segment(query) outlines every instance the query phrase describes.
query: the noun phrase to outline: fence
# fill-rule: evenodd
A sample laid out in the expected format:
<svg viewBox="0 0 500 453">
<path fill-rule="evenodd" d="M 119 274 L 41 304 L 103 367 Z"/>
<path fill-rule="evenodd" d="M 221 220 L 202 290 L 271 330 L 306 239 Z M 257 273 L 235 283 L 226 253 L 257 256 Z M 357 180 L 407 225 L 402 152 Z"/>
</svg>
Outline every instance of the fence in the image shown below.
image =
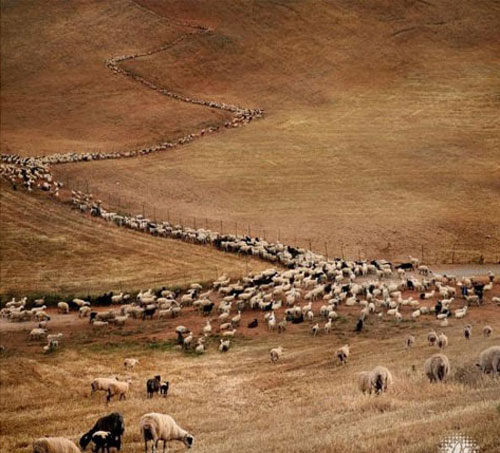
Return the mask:
<svg viewBox="0 0 500 453">
<path fill-rule="evenodd" d="M 218 219 L 211 217 L 189 216 L 164 206 L 159 207 L 143 201 L 133 201 L 122 196 L 109 193 L 100 197 L 106 209 L 119 213 L 130 215 L 140 214 L 154 221 L 167 221 L 172 224 L 196 229 L 201 228 L 224 234 L 236 234 L 262 238 L 270 242 L 278 241 L 284 244 L 311 250 L 328 258 L 341 258 L 349 260 L 364 260 L 385 259 L 396 262 L 408 261 L 410 255 L 419 259 L 422 263 L 431 264 L 467 264 L 500 263 L 500 249 L 495 251 L 451 246 L 438 248 L 427 244 L 407 244 L 389 243 L 385 245 L 381 245 L 374 242 L 353 243 L 340 239 L 336 241 L 310 236 L 306 233 L 298 233 L 286 228 L 270 228 L 260 224 L 223 219 Z M 88 181 L 79 179 L 69 180 L 63 178 L 63 183 L 68 187 L 88 193 L 93 193 Z"/>
</svg>

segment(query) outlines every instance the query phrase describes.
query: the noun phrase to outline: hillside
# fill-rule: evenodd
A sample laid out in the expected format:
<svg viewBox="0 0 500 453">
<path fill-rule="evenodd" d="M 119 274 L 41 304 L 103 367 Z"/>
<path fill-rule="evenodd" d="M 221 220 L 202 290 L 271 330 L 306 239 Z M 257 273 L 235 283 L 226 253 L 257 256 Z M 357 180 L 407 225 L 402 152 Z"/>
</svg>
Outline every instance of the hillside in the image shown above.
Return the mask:
<svg viewBox="0 0 500 453">
<path fill-rule="evenodd" d="M 208 247 L 202 247 L 173 240 L 160 240 L 151 236 L 126 230 L 83 216 L 58 202 L 45 197 L 10 191 L 2 182 L 0 200 L 0 294 L 10 293 L 20 296 L 31 293 L 94 295 L 109 291 L 146 289 L 150 287 L 158 288 L 167 285 L 185 285 L 193 281 L 212 280 L 224 272 L 237 277 L 250 271 L 267 268 L 266 264 L 257 261 L 240 259 L 233 255 L 227 255 Z"/>
</svg>

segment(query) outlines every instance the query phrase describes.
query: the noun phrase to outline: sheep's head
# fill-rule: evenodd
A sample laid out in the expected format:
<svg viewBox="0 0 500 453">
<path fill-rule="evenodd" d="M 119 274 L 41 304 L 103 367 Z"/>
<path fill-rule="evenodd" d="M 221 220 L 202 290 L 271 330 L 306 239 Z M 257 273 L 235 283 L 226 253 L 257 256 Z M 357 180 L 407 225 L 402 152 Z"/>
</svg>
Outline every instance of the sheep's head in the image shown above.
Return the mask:
<svg viewBox="0 0 500 453">
<path fill-rule="evenodd" d="M 184 437 L 183 441 L 187 448 L 192 448 L 194 444 L 195 439 L 193 435 L 188 434 Z"/>
</svg>

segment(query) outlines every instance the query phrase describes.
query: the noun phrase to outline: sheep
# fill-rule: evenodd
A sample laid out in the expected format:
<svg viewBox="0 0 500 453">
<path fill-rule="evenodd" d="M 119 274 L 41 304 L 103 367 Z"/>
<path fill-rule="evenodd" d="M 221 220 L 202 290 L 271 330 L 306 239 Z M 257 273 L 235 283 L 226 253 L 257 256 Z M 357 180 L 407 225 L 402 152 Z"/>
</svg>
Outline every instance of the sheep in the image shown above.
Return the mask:
<svg viewBox="0 0 500 453">
<path fill-rule="evenodd" d="M 125 358 L 124 361 L 124 365 L 125 369 L 131 370 L 132 369 L 139 363 L 139 360 L 134 358 Z"/>
<path fill-rule="evenodd" d="M 441 349 L 442 349 L 448 346 L 448 337 L 443 333 L 442 333 L 438 336 L 437 341 L 437 346 Z"/>
<path fill-rule="evenodd" d="M 221 352 L 226 352 L 229 350 L 230 344 L 230 340 L 228 339 L 222 339 L 221 337 L 220 341 L 219 350 Z"/>
<path fill-rule="evenodd" d="M 450 372 L 450 365 L 449 360 L 446 355 L 442 354 L 435 354 L 426 360 L 424 364 L 424 371 L 430 382 L 442 382 L 449 376 Z"/>
<path fill-rule="evenodd" d="M 163 381 L 160 385 L 160 395 L 165 396 L 169 395 L 168 394 L 169 386 L 169 381 Z"/>
<path fill-rule="evenodd" d="M 384 392 L 392 385 L 393 379 L 391 374 L 388 369 L 382 366 L 376 366 L 370 373 L 369 378 L 370 394 L 372 390 L 377 394 Z"/>
<path fill-rule="evenodd" d="M 119 400 L 125 399 L 128 393 L 130 388 L 131 381 L 129 378 L 126 382 L 122 381 L 111 381 L 108 387 L 107 403 L 110 403 L 112 397 L 119 394 Z"/>
<path fill-rule="evenodd" d="M 89 306 L 83 306 L 79 308 L 79 316 L 80 318 L 85 317 L 87 317 L 92 310 Z"/>
<path fill-rule="evenodd" d="M 370 373 L 365 371 L 359 374 L 358 379 L 358 387 L 360 391 L 364 394 L 367 392 L 371 393 L 370 384 Z"/>
<path fill-rule="evenodd" d="M 415 338 L 412 334 L 406 336 L 405 342 L 406 348 L 408 348 L 412 347 L 415 343 Z"/>
<path fill-rule="evenodd" d="M 95 447 L 92 449 L 93 453 L 109 453 L 109 450 L 113 443 L 113 438 L 111 433 L 107 431 L 96 431 L 92 436 L 91 440 Z"/>
<path fill-rule="evenodd" d="M 282 333 L 283 332 L 286 330 L 287 322 L 286 318 L 283 319 L 283 320 L 278 323 L 278 333 Z"/>
<path fill-rule="evenodd" d="M 479 358 L 479 362 L 476 364 L 481 370 L 484 374 L 491 373 L 494 375 L 500 374 L 500 346 L 494 346 L 482 351 Z"/>
<path fill-rule="evenodd" d="M 491 336 L 493 330 L 491 326 L 487 325 L 483 327 L 483 334 L 484 338 L 487 338 Z"/>
<path fill-rule="evenodd" d="M 169 385 L 167 381 L 165 381 L 162 383 L 160 374 L 158 375 L 151 379 L 148 379 L 146 383 L 147 391 L 147 398 L 150 399 L 153 397 L 154 393 L 159 394 L 162 388 L 162 385 L 166 383 L 167 389 L 168 392 L 168 387 Z"/>
<path fill-rule="evenodd" d="M 63 337 L 63 335 L 62 333 L 58 333 L 58 334 L 47 335 L 47 340 L 50 344 L 51 341 L 58 340 Z"/>
<path fill-rule="evenodd" d="M 69 312 L 69 304 L 65 302 L 59 302 L 57 305 L 58 313 L 61 314 L 68 314 Z"/>
<path fill-rule="evenodd" d="M 203 328 L 203 334 L 206 335 L 210 335 L 212 331 L 212 327 L 210 321 L 211 320 L 207 320 L 206 324 Z"/>
<path fill-rule="evenodd" d="M 472 326 L 470 325 L 468 325 L 464 327 L 464 336 L 466 340 L 469 340 L 471 336 L 472 332 Z"/>
<path fill-rule="evenodd" d="M 92 322 L 92 326 L 95 328 L 102 328 L 109 325 L 110 324 L 106 321 L 102 321 L 94 320 Z"/>
<path fill-rule="evenodd" d="M 65 438 L 59 437 L 45 437 L 37 439 L 33 442 L 33 453 L 80 453 L 80 451 L 76 445 L 71 441 Z"/>
<path fill-rule="evenodd" d="M 151 452 L 154 453 L 157 451 L 159 442 L 162 441 L 165 449 L 166 442 L 174 440 L 182 441 L 188 449 L 193 446 L 195 438 L 185 430 L 179 427 L 172 417 L 165 414 L 153 413 L 149 413 L 142 416 L 139 423 L 139 427 L 145 443 L 145 453 L 147 453 L 148 447 L 148 442 L 152 440 L 152 447 Z"/>
<path fill-rule="evenodd" d="M 436 344 L 437 338 L 437 333 L 432 330 L 432 331 L 427 334 L 427 340 L 430 346 L 434 346 Z"/>
<path fill-rule="evenodd" d="M 271 349 L 270 352 L 270 359 L 273 364 L 277 362 L 281 357 L 283 353 L 284 349 L 282 346 L 279 346 L 279 347 Z"/>
<path fill-rule="evenodd" d="M 332 328 L 332 320 L 330 319 L 329 321 L 325 323 L 324 328 L 326 334 L 329 334 Z"/>
<path fill-rule="evenodd" d="M 90 430 L 81 437 L 79 443 L 82 450 L 85 450 L 88 445 L 92 440 L 94 433 L 101 431 L 105 431 L 111 433 L 111 438 L 107 445 L 110 447 L 115 447 L 119 451 L 121 448 L 121 438 L 125 429 L 123 417 L 120 413 L 114 412 L 98 419 L 91 430 Z"/>
<path fill-rule="evenodd" d="M 108 322 L 112 322 L 117 326 L 124 326 L 129 316 L 127 313 L 126 315 L 122 316 L 117 316 L 113 319 Z"/>
<path fill-rule="evenodd" d="M 350 354 L 350 348 L 349 344 L 345 344 L 345 345 L 341 347 L 336 351 L 335 355 L 338 360 L 340 364 L 347 364 L 347 361 Z"/>
<path fill-rule="evenodd" d="M 46 329 L 40 328 L 36 328 L 32 329 L 29 335 L 31 341 L 32 340 L 39 340 L 46 335 L 47 332 Z"/>
<path fill-rule="evenodd" d="M 320 329 L 319 327 L 319 323 L 316 323 L 315 325 L 311 327 L 311 334 L 314 336 L 316 336 Z"/>
<path fill-rule="evenodd" d="M 228 330 L 222 333 L 222 335 L 225 339 L 226 338 L 228 337 L 233 338 L 237 331 L 236 329 L 231 329 L 233 330 Z"/>
<path fill-rule="evenodd" d="M 52 352 L 56 350 L 59 346 L 59 342 L 56 340 L 51 340 L 45 347 L 44 345 L 43 352 L 44 354 Z"/>
<path fill-rule="evenodd" d="M 110 383 L 112 382 L 116 382 L 117 378 L 115 377 L 111 377 L 113 378 L 97 378 L 92 381 L 90 385 L 91 387 L 91 392 L 90 396 L 93 396 L 94 393 L 98 391 L 102 391 L 107 392 L 109 388 Z"/>
</svg>

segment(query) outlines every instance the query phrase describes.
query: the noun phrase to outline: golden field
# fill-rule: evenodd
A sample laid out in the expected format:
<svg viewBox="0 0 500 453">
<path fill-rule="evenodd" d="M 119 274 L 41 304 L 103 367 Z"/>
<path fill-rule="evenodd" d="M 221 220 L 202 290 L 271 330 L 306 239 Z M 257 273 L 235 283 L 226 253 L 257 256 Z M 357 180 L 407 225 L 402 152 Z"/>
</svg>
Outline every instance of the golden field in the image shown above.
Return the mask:
<svg viewBox="0 0 500 453">
<path fill-rule="evenodd" d="M 237 335 L 229 352 L 222 354 L 217 351 L 217 338 L 212 339 L 204 356 L 185 354 L 172 345 L 174 325 L 185 324 L 197 332 L 204 322 L 202 317 L 188 313 L 178 320 L 145 322 L 132 320 L 126 327 L 103 333 L 92 332 L 87 320 L 79 320 L 75 314 L 54 316 L 54 329 L 64 332 L 62 349 L 53 354 L 43 356 L 40 343 L 27 341 L 27 325 L 0 323 L 10 336 L 2 340 L 7 348 L 0 359 L 1 409 L 1 452 L 28 452 L 34 438 L 44 435 L 61 435 L 75 440 L 91 427 L 97 418 L 112 411 L 121 411 L 125 420 L 124 452 L 143 452 L 143 444 L 138 428 L 138 420 L 144 413 L 156 411 L 169 414 L 196 437 L 194 452 L 310 452 L 373 452 L 422 453 L 434 452 L 445 435 L 455 433 L 468 434 L 479 444 L 482 453 L 499 452 L 500 412 L 499 382 L 490 376 L 481 377 L 474 364 L 480 351 L 500 341 L 499 307 L 488 304 L 480 309 L 472 308 L 467 320 L 453 320 L 445 331 L 451 341 L 445 351 L 452 364 L 452 377 L 447 383 L 430 385 L 423 375 L 423 361 L 438 350 L 427 345 L 426 336 L 431 328 L 439 329 L 437 322 L 427 317 L 416 322 L 370 319 L 363 334 L 353 334 L 354 316 L 344 312 L 330 335 L 309 336 L 309 325 L 289 325 L 285 334 L 269 333 L 265 328 L 244 336 Z M 387 366 L 394 376 L 394 386 L 388 393 L 378 397 L 360 394 L 356 386 L 357 374 L 378 365 Z M 111 376 L 132 376 L 131 396 L 125 401 L 113 401 L 107 407 L 102 393 L 89 397 L 92 378 Z M 145 381 L 157 373 L 171 382 L 171 391 L 167 398 L 145 399 Z M 352 345 L 348 365 L 340 366 L 333 361 L 334 350 L 346 342 Z M 273 366 L 269 360 L 269 349 L 279 345 L 286 347 L 282 360 Z M 128 373 L 123 368 L 124 357 L 136 357 L 141 361 L 136 369 Z M 417 337 L 416 347 L 405 350 L 404 337 L 410 332 Z M 463 324 L 471 322 L 474 336 L 468 342 L 462 337 Z M 484 339 L 480 331 L 486 322 L 495 328 L 492 337 Z M 170 451 L 184 451 L 185 447 L 173 441 Z M 244 326 L 255 314 L 244 312 Z"/>
</svg>

